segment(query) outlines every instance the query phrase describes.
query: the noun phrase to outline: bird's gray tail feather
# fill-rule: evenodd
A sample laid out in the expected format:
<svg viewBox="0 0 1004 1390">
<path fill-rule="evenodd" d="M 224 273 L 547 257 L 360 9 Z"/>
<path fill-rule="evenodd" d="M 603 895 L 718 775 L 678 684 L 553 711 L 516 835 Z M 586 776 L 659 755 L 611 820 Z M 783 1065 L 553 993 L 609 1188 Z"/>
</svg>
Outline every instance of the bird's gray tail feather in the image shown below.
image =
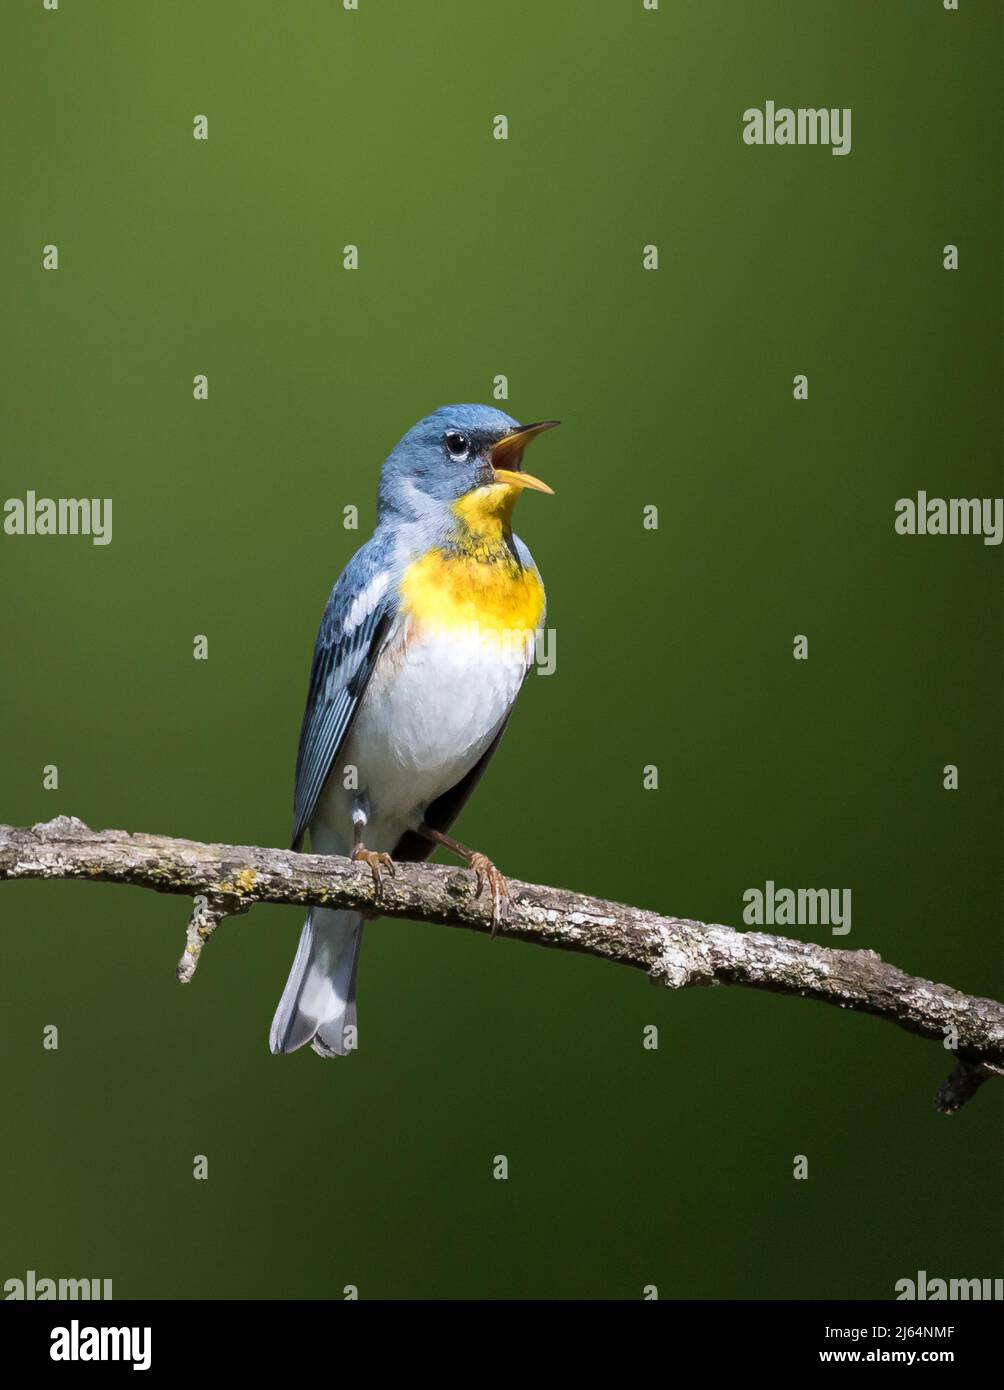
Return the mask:
<svg viewBox="0 0 1004 1390">
<path fill-rule="evenodd" d="M 272 1053 L 289 1053 L 310 1042 L 315 1052 L 324 1057 L 344 1056 L 355 1047 L 356 1008 L 355 1000 L 359 953 L 362 939 L 363 918 L 357 913 L 313 907 L 308 914 L 290 974 L 271 1026 L 270 1047 Z"/>
</svg>

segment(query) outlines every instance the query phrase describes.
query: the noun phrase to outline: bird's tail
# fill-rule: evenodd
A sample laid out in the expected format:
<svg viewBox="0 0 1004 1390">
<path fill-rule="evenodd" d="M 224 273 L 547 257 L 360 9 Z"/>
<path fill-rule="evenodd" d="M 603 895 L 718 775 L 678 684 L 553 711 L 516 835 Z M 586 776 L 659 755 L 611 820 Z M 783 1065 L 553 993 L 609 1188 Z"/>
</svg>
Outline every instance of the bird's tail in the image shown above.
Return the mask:
<svg viewBox="0 0 1004 1390">
<path fill-rule="evenodd" d="M 363 918 L 354 912 L 313 907 L 308 914 L 290 974 L 271 1026 L 270 1047 L 272 1053 L 289 1053 L 310 1042 L 315 1052 L 324 1057 L 344 1056 L 355 1047 L 356 1006 L 355 1002 L 358 961 L 362 938 Z"/>
</svg>

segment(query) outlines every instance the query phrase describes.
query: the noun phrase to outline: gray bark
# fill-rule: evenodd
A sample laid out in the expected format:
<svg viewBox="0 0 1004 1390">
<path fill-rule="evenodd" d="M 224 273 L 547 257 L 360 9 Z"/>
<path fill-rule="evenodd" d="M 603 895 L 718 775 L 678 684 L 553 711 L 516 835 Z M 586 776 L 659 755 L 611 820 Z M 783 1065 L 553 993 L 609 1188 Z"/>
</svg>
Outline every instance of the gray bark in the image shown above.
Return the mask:
<svg viewBox="0 0 1004 1390">
<path fill-rule="evenodd" d="M 500 935 L 594 956 L 644 971 L 655 984 L 672 989 L 703 985 L 737 985 L 804 997 L 881 1018 L 947 1047 L 958 1061 L 938 1093 L 935 1106 L 945 1114 L 959 1109 L 990 1076 L 1004 1074 L 1004 1006 L 992 1000 L 968 996 L 946 985 L 908 975 L 869 950 L 848 950 L 668 916 L 562 889 L 508 880 L 510 898 Z M 474 897 L 469 871 L 426 864 L 398 864 L 396 876 L 385 875 L 378 893 L 367 867 L 344 858 L 309 855 L 280 849 L 210 844 L 116 830 L 93 831 L 73 817 L 62 817 L 28 828 L 0 826 L 0 879 L 82 879 L 130 884 L 196 899 L 177 976 L 183 983 L 191 980 L 206 940 L 223 918 L 243 913 L 258 902 L 339 907 L 486 932 L 491 928 L 490 899 Z"/>
</svg>

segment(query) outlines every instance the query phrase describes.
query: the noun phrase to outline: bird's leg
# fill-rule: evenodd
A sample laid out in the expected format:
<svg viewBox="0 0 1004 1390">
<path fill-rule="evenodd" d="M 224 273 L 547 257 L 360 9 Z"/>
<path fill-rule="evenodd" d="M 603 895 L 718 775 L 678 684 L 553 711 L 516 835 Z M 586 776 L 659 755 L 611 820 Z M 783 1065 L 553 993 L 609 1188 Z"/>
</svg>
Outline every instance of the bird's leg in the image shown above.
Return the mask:
<svg viewBox="0 0 1004 1390">
<path fill-rule="evenodd" d="M 466 860 L 468 867 L 475 875 L 475 898 L 480 897 L 484 884 L 488 884 L 492 899 L 491 927 L 490 936 L 494 938 L 503 920 L 505 913 L 505 904 L 509 897 L 508 889 L 505 877 L 484 854 L 470 849 L 445 834 L 430 827 L 423 822 L 418 827 L 419 834 Z"/>
<path fill-rule="evenodd" d="M 350 857 L 353 862 L 365 862 L 370 868 L 375 888 L 378 894 L 382 887 L 382 868 L 387 868 L 393 877 L 396 871 L 390 855 L 384 852 L 378 852 L 367 849 L 363 843 L 363 831 L 367 823 L 366 810 L 357 802 L 353 807 L 352 819 L 353 823 L 353 849 Z"/>
</svg>

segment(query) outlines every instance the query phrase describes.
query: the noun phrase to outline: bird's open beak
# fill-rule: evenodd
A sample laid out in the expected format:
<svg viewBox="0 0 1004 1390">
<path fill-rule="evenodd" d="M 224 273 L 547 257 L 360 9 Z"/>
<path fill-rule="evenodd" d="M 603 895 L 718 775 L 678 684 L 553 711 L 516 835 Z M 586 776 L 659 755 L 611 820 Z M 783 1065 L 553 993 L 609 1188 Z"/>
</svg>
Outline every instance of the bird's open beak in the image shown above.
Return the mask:
<svg viewBox="0 0 1004 1390">
<path fill-rule="evenodd" d="M 495 480 L 517 488 L 527 488 L 553 495 L 553 490 L 544 482 L 522 471 L 521 464 L 524 449 L 537 435 L 558 425 L 559 421 L 552 420 L 521 426 L 517 430 L 497 441 L 491 449 L 491 460 Z"/>
</svg>

